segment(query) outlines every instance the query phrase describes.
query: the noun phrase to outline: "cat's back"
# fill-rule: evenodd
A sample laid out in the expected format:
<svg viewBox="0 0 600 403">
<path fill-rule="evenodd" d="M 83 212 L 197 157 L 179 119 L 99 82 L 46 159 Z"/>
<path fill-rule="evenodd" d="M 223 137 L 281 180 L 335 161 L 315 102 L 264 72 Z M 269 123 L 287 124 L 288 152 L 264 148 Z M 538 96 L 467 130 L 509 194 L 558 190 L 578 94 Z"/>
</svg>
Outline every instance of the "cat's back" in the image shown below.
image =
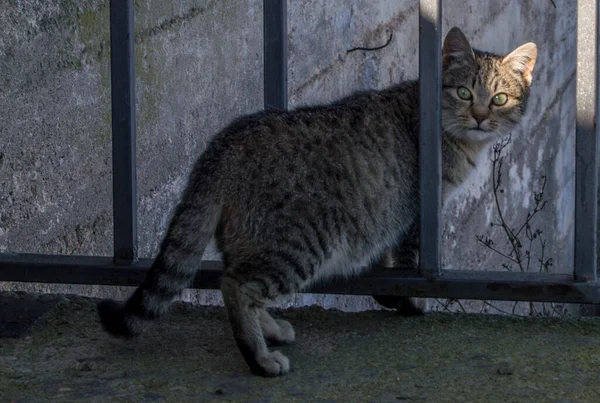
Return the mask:
<svg viewBox="0 0 600 403">
<path fill-rule="evenodd" d="M 250 169 L 254 165 L 263 166 L 270 161 L 278 160 L 283 165 L 304 160 L 312 163 L 346 155 L 366 153 L 381 148 L 397 146 L 408 148 L 415 147 L 416 141 L 418 96 L 416 82 L 408 82 L 380 91 L 361 91 L 326 105 L 302 107 L 291 111 L 268 110 L 244 116 L 235 120 L 214 137 L 205 153 L 214 154 L 222 154 L 231 167 L 238 164 Z"/>
<path fill-rule="evenodd" d="M 406 83 L 381 91 L 363 91 L 327 105 L 299 108 L 292 111 L 264 111 L 238 118 L 215 136 L 199 160 L 192 175 L 198 186 L 211 186 L 221 193 L 227 204 L 238 204 L 234 209 L 254 206 L 255 214 L 260 205 L 266 211 L 271 207 L 315 206 L 322 209 L 336 203 L 347 209 L 372 202 L 363 200 L 375 194 L 388 206 L 399 192 L 409 193 L 415 186 L 417 157 L 416 108 L 412 101 L 418 97 L 415 83 Z"/>
</svg>

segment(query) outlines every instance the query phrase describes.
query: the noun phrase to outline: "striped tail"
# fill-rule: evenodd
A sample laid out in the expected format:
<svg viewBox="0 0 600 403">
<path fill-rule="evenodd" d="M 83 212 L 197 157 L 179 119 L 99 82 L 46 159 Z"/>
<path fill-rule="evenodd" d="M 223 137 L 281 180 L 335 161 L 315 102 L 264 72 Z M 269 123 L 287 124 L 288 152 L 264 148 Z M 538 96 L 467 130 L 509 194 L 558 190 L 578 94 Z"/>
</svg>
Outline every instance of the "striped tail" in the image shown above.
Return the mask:
<svg viewBox="0 0 600 403">
<path fill-rule="evenodd" d="M 110 333 L 116 336 L 131 337 L 139 335 L 142 331 L 146 321 L 157 318 L 167 311 L 173 300 L 179 296 L 184 289 L 190 286 L 196 273 L 200 266 L 204 250 L 214 234 L 220 217 L 220 207 L 205 200 L 201 203 L 196 202 L 192 204 L 181 203 L 177 208 L 161 246 L 160 252 L 150 268 L 144 281 L 125 304 L 110 300 L 104 300 L 99 303 L 97 308 L 104 328 Z"/>
</svg>

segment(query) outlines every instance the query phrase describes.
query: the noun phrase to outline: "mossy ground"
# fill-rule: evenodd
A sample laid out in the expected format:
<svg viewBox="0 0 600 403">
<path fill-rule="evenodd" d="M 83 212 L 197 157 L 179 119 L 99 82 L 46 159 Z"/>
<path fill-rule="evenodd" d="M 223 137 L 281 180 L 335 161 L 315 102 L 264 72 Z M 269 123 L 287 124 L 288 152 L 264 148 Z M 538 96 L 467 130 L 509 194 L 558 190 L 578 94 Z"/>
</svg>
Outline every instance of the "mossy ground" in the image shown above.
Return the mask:
<svg viewBox="0 0 600 403">
<path fill-rule="evenodd" d="M 0 400 L 7 401 L 174 401 L 218 402 L 223 401 L 256 402 L 354 401 L 489 402 L 600 402 L 600 319 L 561 320 L 436 313 L 414 318 L 403 318 L 390 311 L 346 313 L 313 307 L 276 312 L 296 326 L 297 343 L 280 348 L 291 359 L 293 370 L 282 378 L 266 379 L 251 375 L 237 350 L 223 309 L 176 304 L 168 317 L 151 325 L 142 337 L 134 341 L 116 340 L 101 331 L 95 311 L 96 300 L 71 296 L 57 296 L 57 303 L 38 322 L 27 336 L 0 339 Z"/>
</svg>

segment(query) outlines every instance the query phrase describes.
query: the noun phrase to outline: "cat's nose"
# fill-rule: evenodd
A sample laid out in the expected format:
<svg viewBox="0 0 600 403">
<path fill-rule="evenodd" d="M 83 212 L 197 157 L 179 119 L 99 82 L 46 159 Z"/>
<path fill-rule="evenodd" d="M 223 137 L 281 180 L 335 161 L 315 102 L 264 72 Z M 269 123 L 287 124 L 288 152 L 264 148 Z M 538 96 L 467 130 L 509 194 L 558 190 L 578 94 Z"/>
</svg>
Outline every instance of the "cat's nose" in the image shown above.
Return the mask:
<svg viewBox="0 0 600 403">
<path fill-rule="evenodd" d="M 479 126 L 483 121 L 489 117 L 490 113 L 489 108 L 481 107 L 473 107 L 471 112 L 472 116 L 476 121 Z"/>
<path fill-rule="evenodd" d="M 479 126 L 486 118 L 487 117 L 479 115 L 475 115 L 473 116 Z"/>
</svg>

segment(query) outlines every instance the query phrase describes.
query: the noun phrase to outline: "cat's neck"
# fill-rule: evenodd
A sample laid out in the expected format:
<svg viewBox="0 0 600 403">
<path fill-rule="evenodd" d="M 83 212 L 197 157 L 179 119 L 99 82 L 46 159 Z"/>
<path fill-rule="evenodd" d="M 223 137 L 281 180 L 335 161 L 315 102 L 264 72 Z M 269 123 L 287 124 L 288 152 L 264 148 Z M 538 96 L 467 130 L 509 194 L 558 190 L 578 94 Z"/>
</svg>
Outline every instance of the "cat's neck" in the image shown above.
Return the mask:
<svg viewBox="0 0 600 403">
<path fill-rule="evenodd" d="M 478 141 L 470 139 L 458 137 L 454 135 L 452 135 L 445 131 L 443 131 L 442 135 L 442 139 L 451 142 L 456 145 L 459 149 L 472 158 L 476 158 L 488 149 L 489 146 L 492 142 L 492 140 L 480 140 Z"/>
</svg>

